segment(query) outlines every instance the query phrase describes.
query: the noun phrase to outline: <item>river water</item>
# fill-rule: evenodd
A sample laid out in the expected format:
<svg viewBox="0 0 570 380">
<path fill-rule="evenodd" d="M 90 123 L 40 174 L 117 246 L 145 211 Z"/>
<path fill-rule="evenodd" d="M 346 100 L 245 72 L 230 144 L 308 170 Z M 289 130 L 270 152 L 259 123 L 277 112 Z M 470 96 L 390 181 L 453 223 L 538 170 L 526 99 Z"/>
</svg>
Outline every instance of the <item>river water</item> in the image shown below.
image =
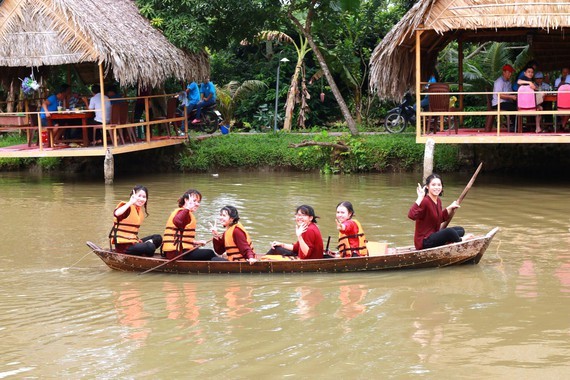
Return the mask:
<svg viewBox="0 0 570 380">
<path fill-rule="evenodd" d="M 271 240 L 294 241 L 294 207 L 304 203 L 315 206 L 323 236 L 335 235 L 334 212 L 338 201 L 351 200 L 370 240 L 385 241 L 394 246 L 412 243 L 413 223 L 406 218 L 419 174 L 381 174 L 334 176 L 280 172 L 225 172 L 204 174 L 151 175 L 120 179 L 108 187 L 99 180 L 73 180 L 17 173 L 0 173 L 0 228 L 2 232 L 0 291 L 0 378 L 145 379 L 198 378 L 239 379 L 254 378 L 450 378 L 564 378 L 570 372 L 570 221 L 567 182 L 492 176 L 482 172 L 452 222 L 480 235 L 499 225 L 501 230 L 478 265 L 441 269 L 345 274 L 249 275 L 174 275 L 150 273 L 142 276 L 110 270 L 84 245 L 89 239 L 105 247 L 113 209 L 119 200 L 126 200 L 133 185 L 140 182 L 149 188 L 149 213 L 140 234 L 160 233 L 179 196 L 188 188 L 197 188 L 205 195 L 198 216 L 198 236 L 207 239 L 208 226 L 223 205 L 236 205 L 259 253 L 265 252 Z M 460 194 L 470 176 L 445 175 L 445 206 Z"/>
</svg>

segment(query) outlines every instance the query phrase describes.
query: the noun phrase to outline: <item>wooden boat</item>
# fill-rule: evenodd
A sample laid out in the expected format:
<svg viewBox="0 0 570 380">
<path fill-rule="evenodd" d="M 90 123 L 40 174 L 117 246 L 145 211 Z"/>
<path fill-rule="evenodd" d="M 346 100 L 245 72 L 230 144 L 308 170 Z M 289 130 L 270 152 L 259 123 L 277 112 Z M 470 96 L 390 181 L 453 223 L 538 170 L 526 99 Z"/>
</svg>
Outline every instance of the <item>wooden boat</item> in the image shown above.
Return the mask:
<svg viewBox="0 0 570 380">
<path fill-rule="evenodd" d="M 299 273 L 322 272 L 349 272 L 442 267 L 464 264 L 478 264 L 499 228 L 496 227 L 483 236 L 479 236 L 466 241 L 429 249 L 417 250 L 412 247 L 389 248 L 384 254 L 366 257 L 350 258 L 337 258 L 313 260 L 259 261 L 251 265 L 246 262 L 194 261 L 177 260 L 172 262 L 159 256 L 149 257 L 144 257 L 122 254 L 101 248 L 91 242 L 86 243 L 102 261 L 111 269 L 128 272 L 144 272 L 155 268 L 154 272 L 187 274 L 192 273 L 197 274 L 204 273 L 208 274 L 217 273 L 225 274 L 234 273 Z"/>
</svg>

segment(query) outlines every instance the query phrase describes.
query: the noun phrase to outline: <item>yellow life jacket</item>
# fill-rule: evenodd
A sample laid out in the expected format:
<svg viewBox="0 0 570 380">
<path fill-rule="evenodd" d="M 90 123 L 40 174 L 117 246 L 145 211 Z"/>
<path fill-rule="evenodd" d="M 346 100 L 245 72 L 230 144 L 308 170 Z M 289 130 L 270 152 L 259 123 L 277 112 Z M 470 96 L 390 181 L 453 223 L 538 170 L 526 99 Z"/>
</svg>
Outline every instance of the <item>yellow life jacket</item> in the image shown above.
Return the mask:
<svg viewBox="0 0 570 380">
<path fill-rule="evenodd" d="M 349 235 L 344 234 L 343 232 L 339 231 L 338 246 L 339 252 L 341 255 L 341 257 L 352 257 L 353 252 L 358 254 L 360 256 L 368 256 L 368 251 L 366 246 L 367 240 L 361 225 L 356 219 L 352 219 L 356 224 L 358 228 L 357 234 Z M 349 240 L 349 239 L 353 238 L 358 238 L 358 247 L 350 247 Z"/>
<path fill-rule="evenodd" d="M 175 251 L 181 253 L 186 250 L 192 249 L 195 247 L 193 243 L 196 235 L 196 220 L 193 214 L 189 210 L 182 208 L 176 208 L 171 214 L 167 222 L 163 236 L 163 241 L 162 252 L 170 252 Z M 179 229 L 173 222 L 174 218 L 181 209 L 189 213 L 190 217 L 190 223 L 186 225 L 183 229 Z"/>
<path fill-rule="evenodd" d="M 241 230 L 245 233 L 247 242 L 253 251 L 252 242 L 249 235 L 241 223 L 236 223 L 228 228 L 224 233 L 224 246 L 226 251 L 227 257 L 229 261 L 246 261 L 246 257 L 243 256 L 240 252 L 238 247 L 233 238 L 233 232 L 235 228 L 239 228 Z"/>
<path fill-rule="evenodd" d="M 130 212 L 128 216 L 120 221 L 115 216 L 113 226 L 109 234 L 109 238 L 112 244 L 134 244 L 139 242 L 138 233 L 140 227 L 144 219 L 144 213 L 141 208 L 131 204 L 130 208 Z M 126 204 L 126 202 L 120 202 L 115 209 L 115 210 Z"/>
</svg>

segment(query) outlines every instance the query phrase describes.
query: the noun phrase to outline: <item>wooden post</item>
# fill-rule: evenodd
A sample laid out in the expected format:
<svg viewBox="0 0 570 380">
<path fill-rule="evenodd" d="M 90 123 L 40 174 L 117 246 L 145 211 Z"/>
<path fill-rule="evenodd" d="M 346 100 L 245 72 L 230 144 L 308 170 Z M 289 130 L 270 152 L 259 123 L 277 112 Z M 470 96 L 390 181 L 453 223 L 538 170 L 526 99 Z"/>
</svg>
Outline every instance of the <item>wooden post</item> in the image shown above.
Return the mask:
<svg viewBox="0 0 570 380">
<path fill-rule="evenodd" d="M 416 92 L 416 136 L 417 140 L 420 136 L 421 128 L 421 97 L 420 93 L 421 83 L 421 37 L 422 31 L 417 30 L 416 32 L 415 51 L 416 55 L 415 59 L 416 67 L 416 84 L 415 88 Z"/>
<path fill-rule="evenodd" d="M 104 171 L 105 185 L 109 185 L 113 184 L 114 176 L 114 159 L 110 149 L 111 148 L 107 148 L 104 161 Z"/>
<path fill-rule="evenodd" d="M 428 138 L 425 145 L 424 156 L 424 162 L 423 179 L 423 183 L 425 183 L 426 178 L 433 173 L 434 153 L 435 142 L 432 138 Z"/>
<path fill-rule="evenodd" d="M 149 107 L 150 107 L 149 101 L 149 97 L 147 95 L 144 100 L 145 100 L 145 138 L 146 142 L 150 142 L 150 135 L 151 127 L 149 121 L 150 123 L 150 111 Z"/>
<path fill-rule="evenodd" d="M 458 85 L 458 89 L 460 93 L 459 98 L 459 110 L 462 111 L 464 110 L 464 104 L 463 85 L 463 58 L 464 60 L 463 43 L 461 36 L 458 40 Z M 464 119 L 463 115 L 460 115 L 459 120 L 459 125 L 456 127 L 462 126 Z"/>
<path fill-rule="evenodd" d="M 100 92 L 102 112 L 102 118 L 103 116 L 102 125 L 102 134 L 103 148 L 106 149 L 107 147 L 107 131 L 106 126 L 107 112 L 111 110 L 106 109 L 105 99 L 104 76 L 102 63 L 99 63 L 99 72 L 100 88 Z"/>
</svg>

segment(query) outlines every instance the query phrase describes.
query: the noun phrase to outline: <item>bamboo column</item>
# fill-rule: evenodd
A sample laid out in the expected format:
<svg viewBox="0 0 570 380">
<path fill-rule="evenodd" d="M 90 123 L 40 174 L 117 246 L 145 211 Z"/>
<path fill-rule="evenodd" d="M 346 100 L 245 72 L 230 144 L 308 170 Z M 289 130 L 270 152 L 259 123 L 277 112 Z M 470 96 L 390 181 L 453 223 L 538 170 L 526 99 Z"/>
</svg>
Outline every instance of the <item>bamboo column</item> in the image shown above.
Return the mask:
<svg viewBox="0 0 570 380">
<path fill-rule="evenodd" d="M 102 134 L 103 148 L 106 149 L 107 147 L 107 122 L 106 124 L 107 114 L 108 110 L 106 108 L 105 99 L 104 76 L 102 63 L 99 63 L 99 74 L 100 88 L 100 92 L 102 112 Z"/>
<path fill-rule="evenodd" d="M 417 140 L 420 136 L 421 128 L 421 97 L 420 93 L 421 83 L 421 37 L 422 31 L 416 30 L 415 52 L 416 54 L 416 84 L 415 88 L 416 92 L 416 136 Z"/>
<path fill-rule="evenodd" d="M 464 56 L 463 45 L 463 41 L 461 37 L 458 40 L 458 77 L 459 75 L 458 82 L 459 86 L 458 88 L 460 93 L 459 96 L 459 110 L 462 111 L 464 110 L 464 106 L 463 83 L 463 62 Z M 458 128 L 463 125 L 463 121 L 464 119 L 463 115 L 460 115 L 459 120 L 459 125 L 456 127 Z"/>
</svg>

